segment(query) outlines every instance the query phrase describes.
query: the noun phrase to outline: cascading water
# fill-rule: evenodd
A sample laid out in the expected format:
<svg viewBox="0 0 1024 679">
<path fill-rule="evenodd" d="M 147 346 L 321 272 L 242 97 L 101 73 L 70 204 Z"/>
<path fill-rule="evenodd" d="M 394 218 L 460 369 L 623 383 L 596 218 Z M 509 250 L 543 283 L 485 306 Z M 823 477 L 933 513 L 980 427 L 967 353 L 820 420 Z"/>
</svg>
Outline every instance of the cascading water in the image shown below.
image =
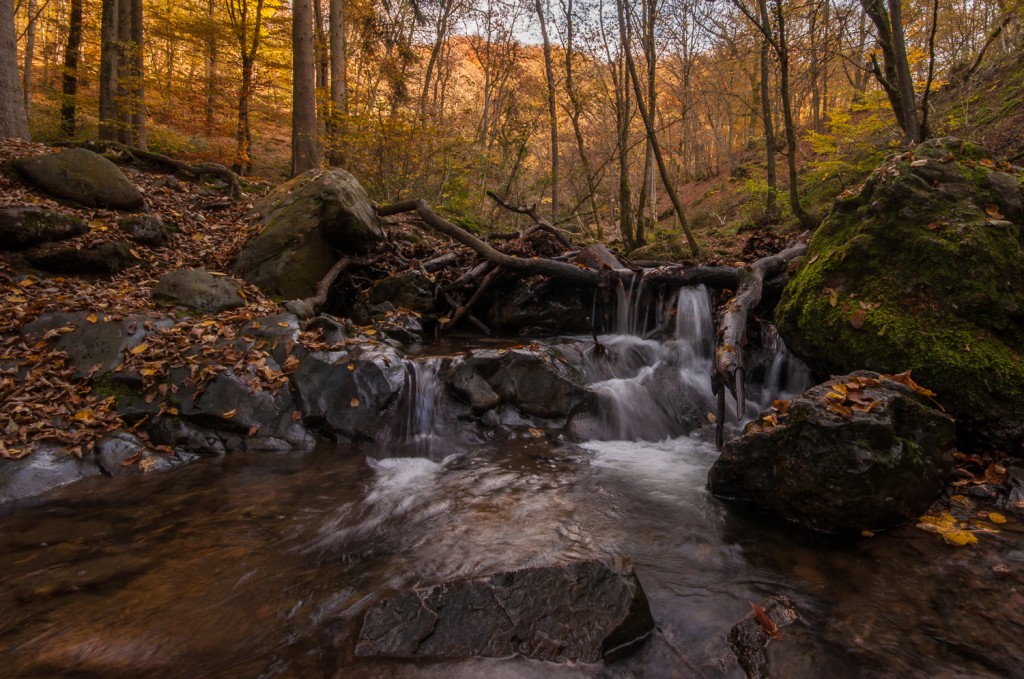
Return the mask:
<svg viewBox="0 0 1024 679">
<path fill-rule="evenodd" d="M 413 454 L 426 456 L 431 453 L 435 443 L 440 440 L 440 427 L 441 419 L 438 411 L 441 406 L 443 389 L 439 376 L 446 360 L 441 357 L 430 357 L 411 361 L 407 365 L 402 399 L 399 404 L 399 422 L 394 440 L 403 450 Z"/>
</svg>

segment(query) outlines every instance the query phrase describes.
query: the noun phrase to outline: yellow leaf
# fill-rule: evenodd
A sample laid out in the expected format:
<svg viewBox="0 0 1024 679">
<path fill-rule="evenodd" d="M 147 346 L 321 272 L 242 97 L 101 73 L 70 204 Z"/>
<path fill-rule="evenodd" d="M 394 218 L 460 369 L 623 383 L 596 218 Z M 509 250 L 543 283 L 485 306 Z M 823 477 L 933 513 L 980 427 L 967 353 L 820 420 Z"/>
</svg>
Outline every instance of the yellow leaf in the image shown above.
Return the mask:
<svg viewBox="0 0 1024 679">
<path fill-rule="evenodd" d="M 353 397 L 350 402 L 350 406 L 354 408 L 356 408 L 360 406 L 360 402 L 358 398 Z"/>
<path fill-rule="evenodd" d="M 89 323 L 93 324 L 97 323 L 97 315 L 94 313 L 87 315 L 86 319 Z"/>
<path fill-rule="evenodd" d="M 985 167 L 990 168 L 995 167 L 995 163 L 990 159 L 984 158 L 979 161 L 979 164 Z"/>
<path fill-rule="evenodd" d="M 348 363 L 347 368 L 350 372 L 356 370 L 356 365 L 353 363 Z"/>
<path fill-rule="evenodd" d="M 375 330 L 371 328 L 366 330 L 364 334 L 367 335 L 371 336 L 376 334 L 376 330 Z"/>
<path fill-rule="evenodd" d="M 960 547 L 978 543 L 978 538 L 971 532 L 967 530 L 956 530 L 944 533 L 943 534 L 944 541 L 949 544 Z"/>
<path fill-rule="evenodd" d="M 88 409 L 83 409 L 75 413 L 72 418 L 75 421 L 82 422 L 87 424 L 92 422 L 96 420 L 95 414 L 92 410 Z"/>
<path fill-rule="evenodd" d="M 144 377 L 149 377 L 153 376 L 157 374 L 157 370 L 152 368 L 143 368 L 139 373 Z"/>
<path fill-rule="evenodd" d="M 290 326 L 291 325 L 287 322 L 283 321 L 282 322 L 278 322 L 278 326 L 286 328 Z"/>
<path fill-rule="evenodd" d="M 131 349 L 130 352 L 133 355 L 137 355 L 142 353 L 148 349 L 149 345 L 145 341 L 136 346 Z"/>
<path fill-rule="evenodd" d="M 1004 524 L 1008 521 L 1005 516 L 999 513 L 995 512 L 990 512 L 988 515 L 988 519 L 993 523 L 999 525 Z"/>
<path fill-rule="evenodd" d="M 233 409 L 231 410 L 226 412 L 222 414 L 222 418 L 225 419 L 230 419 L 234 417 L 237 413 L 237 409 Z"/>
<path fill-rule="evenodd" d="M 24 303 L 28 301 L 26 298 L 20 296 L 12 295 L 5 298 L 7 302 L 14 303 Z"/>
<path fill-rule="evenodd" d="M 988 204 L 985 208 L 985 213 L 990 217 L 999 220 L 1004 218 L 1004 216 L 999 210 L 998 206 L 994 204 Z"/>
</svg>

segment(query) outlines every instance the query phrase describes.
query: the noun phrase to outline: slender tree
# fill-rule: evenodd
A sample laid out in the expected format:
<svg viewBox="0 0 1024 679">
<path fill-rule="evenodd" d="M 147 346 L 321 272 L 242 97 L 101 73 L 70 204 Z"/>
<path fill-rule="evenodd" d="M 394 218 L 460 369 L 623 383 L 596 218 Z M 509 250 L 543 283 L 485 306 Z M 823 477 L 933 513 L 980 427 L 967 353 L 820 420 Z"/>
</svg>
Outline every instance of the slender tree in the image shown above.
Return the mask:
<svg viewBox="0 0 1024 679">
<path fill-rule="evenodd" d="M 557 221 L 559 209 L 559 194 L 558 190 L 559 174 L 558 131 L 556 96 L 551 44 L 548 34 L 546 16 L 541 0 L 535 0 L 535 7 L 542 35 L 544 63 L 547 86 L 547 96 L 551 144 L 551 170 L 552 222 Z"/>
<path fill-rule="evenodd" d="M 81 50 L 83 15 L 82 0 L 71 0 L 70 6 L 68 35 L 64 55 L 64 69 L 62 81 L 61 120 L 61 135 L 66 138 L 73 138 L 76 133 L 76 100 L 78 84 L 78 64 Z"/>
<path fill-rule="evenodd" d="M 341 138 L 344 133 L 344 122 L 348 114 L 348 87 L 347 70 L 348 66 L 346 29 L 345 22 L 345 0 L 330 0 L 328 13 L 329 33 L 330 81 L 330 105 L 327 119 L 328 161 L 331 165 L 343 166 L 345 162 Z"/>
<path fill-rule="evenodd" d="M 316 75 L 314 53 L 313 14 L 312 0 L 294 0 L 292 10 L 293 83 L 292 112 L 292 174 L 296 175 L 319 166 L 316 106 Z"/>
<path fill-rule="evenodd" d="M 871 56 L 873 73 L 886 94 L 899 126 L 903 132 L 905 140 L 910 143 L 915 143 L 923 140 L 921 123 L 917 112 L 913 79 L 909 66 L 900 0 L 861 0 L 862 6 L 876 28 L 876 37 L 883 56 L 883 67 L 880 68 L 874 55 Z"/>
<path fill-rule="evenodd" d="M 118 136 L 118 104 L 117 100 L 118 78 L 119 4 L 118 0 L 102 0 L 100 73 L 99 78 L 99 139 L 104 140 L 116 140 Z"/>
<path fill-rule="evenodd" d="M 0 137 L 13 137 L 25 139 L 29 138 L 28 124 L 18 67 L 18 57 L 16 44 L 14 18 L 14 4 L 12 0 L 0 0 Z"/>
<path fill-rule="evenodd" d="M 250 118 L 250 100 L 254 90 L 254 71 L 256 58 L 263 36 L 264 0 L 225 0 L 229 21 L 238 47 L 241 66 L 241 81 L 238 93 L 236 138 L 236 151 L 233 169 L 239 173 L 249 172 L 252 167 L 251 147 L 252 141 Z"/>
<path fill-rule="evenodd" d="M 28 0 L 27 11 L 27 24 L 25 32 L 26 39 L 25 44 L 22 74 L 22 85 L 26 117 L 31 113 L 31 101 L 33 70 L 35 55 L 36 32 L 38 12 L 36 0 Z"/>
</svg>

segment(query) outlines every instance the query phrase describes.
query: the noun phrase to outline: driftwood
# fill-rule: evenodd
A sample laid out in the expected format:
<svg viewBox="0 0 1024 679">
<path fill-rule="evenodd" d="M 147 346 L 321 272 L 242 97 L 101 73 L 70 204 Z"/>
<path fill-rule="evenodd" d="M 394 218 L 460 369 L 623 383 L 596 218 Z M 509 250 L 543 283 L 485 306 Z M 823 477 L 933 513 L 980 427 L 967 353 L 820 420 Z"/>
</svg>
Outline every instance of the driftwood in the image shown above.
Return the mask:
<svg viewBox="0 0 1024 679">
<path fill-rule="evenodd" d="M 238 175 L 225 166 L 215 163 L 201 163 L 194 165 L 177 160 L 161 154 L 112 141 L 90 141 L 78 144 L 69 144 L 102 153 L 111 150 L 116 151 L 136 161 L 142 160 L 189 176 L 198 181 L 204 176 L 213 176 L 221 179 L 227 184 L 229 195 L 232 201 L 238 201 L 243 195 Z"/>
<path fill-rule="evenodd" d="M 352 260 L 349 258 L 343 258 L 334 264 L 317 285 L 314 296 L 307 298 L 303 301 L 309 304 L 315 312 L 319 312 L 321 308 L 326 302 L 331 286 L 337 278 L 350 264 Z"/>
<path fill-rule="evenodd" d="M 712 381 L 713 391 L 717 397 L 717 415 L 716 438 L 718 446 L 722 445 L 725 414 L 725 389 L 729 390 L 735 398 L 737 419 L 742 419 L 745 408 L 745 370 L 742 347 L 746 332 L 746 326 L 749 313 L 762 301 L 765 279 L 772 279 L 785 271 L 792 260 L 806 253 L 807 245 L 801 243 L 790 247 L 780 253 L 757 260 L 749 269 L 741 270 L 735 296 L 727 304 L 720 323 L 719 339 L 715 354 Z"/>
<path fill-rule="evenodd" d="M 503 271 L 501 266 L 497 266 L 490 271 L 467 302 L 461 306 L 457 306 L 450 320 L 443 324 L 440 329 L 443 332 L 457 325 L 460 320 L 469 313 L 472 308 L 487 291 Z M 485 334 L 491 334 L 488 330 Z"/>
</svg>

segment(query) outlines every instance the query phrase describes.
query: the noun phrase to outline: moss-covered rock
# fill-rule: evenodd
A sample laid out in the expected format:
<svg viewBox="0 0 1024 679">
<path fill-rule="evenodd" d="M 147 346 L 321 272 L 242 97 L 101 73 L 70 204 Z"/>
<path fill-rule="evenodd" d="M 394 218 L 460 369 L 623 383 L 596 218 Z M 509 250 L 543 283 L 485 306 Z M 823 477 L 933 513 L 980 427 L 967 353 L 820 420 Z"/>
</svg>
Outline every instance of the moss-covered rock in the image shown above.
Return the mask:
<svg viewBox="0 0 1024 679">
<path fill-rule="evenodd" d="M 985 149 L 950 137 L 924 143 L 912 151 L 891 157 L 872 173 L 859 194 L 840 198 L 813 238 L 806 261 L 785 291 L 775 316 L 787 345 L 819 374 L 840 374 L 861 368 L 895 373 L 910 369 L 918 381 L 938 392 L 938 399 L 958 420 L 961 447 L 997 446 L 1020 452 L 1024 443 L 1024 368 L 1020 355 L 1024 349 L 1024 261 L 1021 236 L 1024 225 L 1024 179 L 1009 166 L 997 164 Z"/>
</svg>

